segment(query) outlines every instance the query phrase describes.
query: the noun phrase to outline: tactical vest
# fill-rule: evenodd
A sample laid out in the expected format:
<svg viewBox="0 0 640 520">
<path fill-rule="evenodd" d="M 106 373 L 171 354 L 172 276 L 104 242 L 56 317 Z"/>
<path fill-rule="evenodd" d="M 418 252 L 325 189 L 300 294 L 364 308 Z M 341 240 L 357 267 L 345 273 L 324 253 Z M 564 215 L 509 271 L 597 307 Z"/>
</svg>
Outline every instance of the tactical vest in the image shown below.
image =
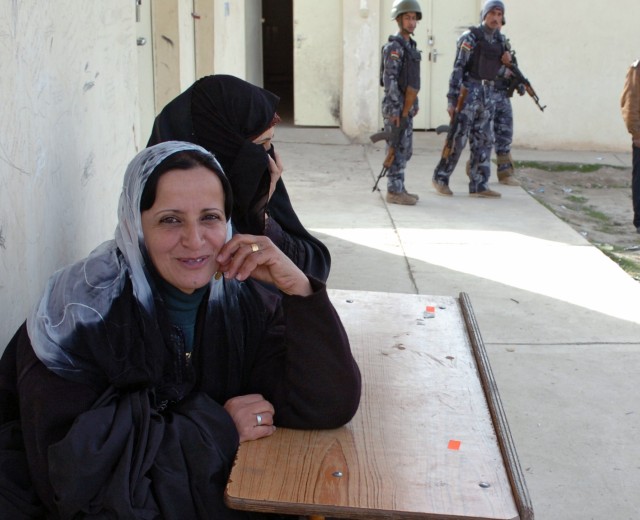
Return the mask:
<svg viewBox="0 0 640 520">
<path fill-rule="evenodd" d="M 398 35 L 393 35 L 388 38 L 388 42 L 397 41 L 403 46 L 402 68 L 398 80 L 398 84 L 401 91 L 405 92 L 407 86 L 410 86 L 417 90 L 420 90 L 420 69 L 421 53 L 405 39 Z M 380 76 L 379 78 L 380 86 L 384 86 L 383 75 L 384 77 L 384 49 L 386 45 L 381 48 Z"/>
<path fill-rule="evenodd" d="M 497 41 L 491 42 L 487 41 L 484 35 L 484 31 L 478 27 L 470 27 L 469 29 L 477 39 L 470 61 L 467 66 L 467 72 L 468 76 L 474 79 L 485 80 L 494 80 L 496 77 L 502 64 L 501 57 L 505 50 L 504 42 L 499 37 Z"/>
</svg>

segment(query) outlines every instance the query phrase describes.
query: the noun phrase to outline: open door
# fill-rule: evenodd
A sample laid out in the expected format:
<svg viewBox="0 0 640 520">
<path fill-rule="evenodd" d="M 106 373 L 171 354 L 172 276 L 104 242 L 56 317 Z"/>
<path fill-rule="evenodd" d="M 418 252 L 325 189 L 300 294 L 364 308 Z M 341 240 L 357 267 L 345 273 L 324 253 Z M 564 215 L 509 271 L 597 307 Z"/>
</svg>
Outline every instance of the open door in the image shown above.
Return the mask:
<svg viewBox="0 0 640 520">
<path fill-rule="evenodd" d="M 294 0 L 293 5 L 294 71 L 294 121 L 295 125 L 337 127 L 340 123 L 340 114 L 342 55 L 342 4 L 340 0 L 326 0 L 314 2 L 303 0 Z"/>
<path fill-rule="evenodd" d="M 264 88 L 274 93 L 280 97 L 278 112 L 284 124 L 293 124 L 293 83 L 294 79 L 293 50 L 293 0 L 262 0 L 262 14 L 263 80 Z"/>
</svg>

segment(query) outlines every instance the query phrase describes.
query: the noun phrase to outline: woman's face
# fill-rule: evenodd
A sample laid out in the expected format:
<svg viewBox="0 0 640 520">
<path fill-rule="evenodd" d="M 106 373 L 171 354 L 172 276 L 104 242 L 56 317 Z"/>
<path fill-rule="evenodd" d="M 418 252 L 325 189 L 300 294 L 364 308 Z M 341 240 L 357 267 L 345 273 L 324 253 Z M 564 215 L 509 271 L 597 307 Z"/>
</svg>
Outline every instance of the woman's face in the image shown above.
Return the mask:
<svg viewBox="0 0 640 520">
<path fill-rule="evenodd" d="M 218 263 L 215 259 L 226 239 L 226 220 L 224 210 L 224 195 L 222 185 L 216 174 L 202 166 L 186 170 L 171 170 L 163 174 L 158 181 L 156 196 L 153 206 L 141 214 L 143 234 L 147 250 L 156 269 L 164 280 L 185 293 L 189 294 L 208 283 L 218 268 Z"/>
<path fill-rule="evenodd" d="M 272 126 L 251 142 L 260 145 L 267 151 L 271 150 L 272 142 L 275 132 L 275 127 Z"/>
</svg>

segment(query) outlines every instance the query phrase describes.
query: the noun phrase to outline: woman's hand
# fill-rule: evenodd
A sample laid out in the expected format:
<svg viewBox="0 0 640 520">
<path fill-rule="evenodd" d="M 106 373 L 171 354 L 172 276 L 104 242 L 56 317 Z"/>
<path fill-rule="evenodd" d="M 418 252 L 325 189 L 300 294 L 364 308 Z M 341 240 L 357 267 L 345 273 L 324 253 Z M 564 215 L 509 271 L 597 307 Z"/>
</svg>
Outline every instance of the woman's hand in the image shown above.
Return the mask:
<svg viewBox="0 0 640 520">
<path fill-rule="evenodd" d="M 250 394 L 231 398 L 225 403 L 224 408 L 232 418 L 239 434 L 240 442 L 258 439 L 264 437 L 269 436 L 275 432 L 276 428 L 273 424 L 273 417 L 275 412 L 273 406 L 259 394 Z"/>
<path fill-rule="evenodd" d="M 270 200 L 276 188 L 276 185 L 282 174 L 284 168 L 279 154 L 274 148 L 273 152 L 276 160 L 270 156 L 272 155 L 267 154 L 269 163 L 270 180 L 269 195 L 269 200 Z"/>
<path fill-rule="evenodd" d="M 265 282 L 273 284 L 281 291 L 290 295 L 306 296 L 311 295 L 313 291 L 306 275 L 266 236 L 260 236 L 237 234 L 223 246 L 216 258 L 219 264 L 218 270 L 228 279 L 234 278 L 242 282 L 250 277 Z"/>
</svg>

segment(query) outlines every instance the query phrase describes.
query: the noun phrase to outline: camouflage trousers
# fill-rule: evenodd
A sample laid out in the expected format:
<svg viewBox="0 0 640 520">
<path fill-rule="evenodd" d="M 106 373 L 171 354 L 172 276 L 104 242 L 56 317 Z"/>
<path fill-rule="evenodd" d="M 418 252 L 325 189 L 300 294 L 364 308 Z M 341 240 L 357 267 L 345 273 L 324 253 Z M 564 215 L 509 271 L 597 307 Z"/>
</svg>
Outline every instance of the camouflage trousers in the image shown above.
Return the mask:
<svg viewBox="0 0 640 520">
<path fill-rule="evenodd" d="M 404 181 L 405 177 L 405 168 L 412 155 L 413 118 L 410 115 L 407 119 L 407 128 L 402 134 L 399 145 L 395 149 L 395 155 L 394 160 L 387 174 L 387 192 L 398 193 L 405 191 Z M 393 127 L 389 119 L 384 117 L 384 131 L 391 131 Z M 386 152 L 387 154 L 389 149 L 389 144 L 387 141 Z"/>
<path fill-rule="evenodd" d="M 450 176 L 455 169 L 464 148 L 468 139 L 470 152 L 469 192 L 474 193 L 489 190 L 488 184 L 491 168 L 490 158 L 494 142 L 493 122 L 496 100 L 496 92 L 493 86 L 476 83 L 468 83 L 469 91 L 464 105 L 459 115 L 459 124 L 453 140 L 453 149 L 447 159 L 441 159 L 433 174 L 433 180 L 448 185 Z"/>
<path fill-rule="evenodd" d="M 496 154 L 501 155 L 505 155 L 510 154 L 513 135 L 513 114 L 511 102 L 505 90 L 496 90 L 496 101 L 494 119 L 494 130 L 495 142 L 494 146 Z"/>
</svg>

